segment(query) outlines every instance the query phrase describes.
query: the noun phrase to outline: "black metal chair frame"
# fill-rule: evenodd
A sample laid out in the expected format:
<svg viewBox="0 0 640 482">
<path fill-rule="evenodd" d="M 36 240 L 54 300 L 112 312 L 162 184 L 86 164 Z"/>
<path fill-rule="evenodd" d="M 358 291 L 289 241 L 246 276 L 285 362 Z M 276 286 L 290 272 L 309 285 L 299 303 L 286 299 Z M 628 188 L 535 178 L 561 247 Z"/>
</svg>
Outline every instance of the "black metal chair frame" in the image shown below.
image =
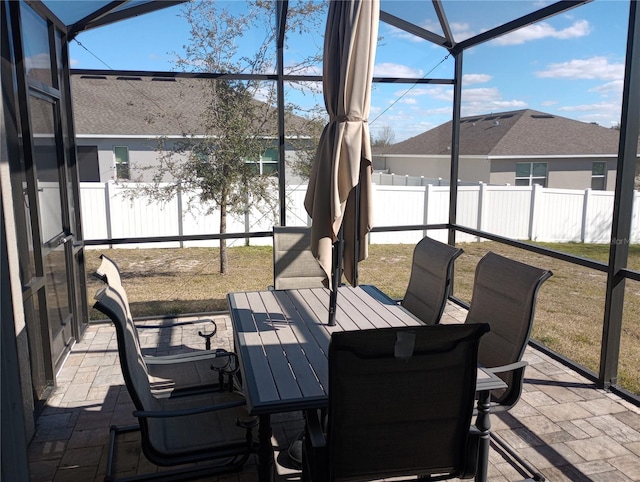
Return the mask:
<svg viewBox="0 0 640 482">
<path fill-rule="evenodd" d="M 508 388 L 498 393 L 492 393 L 491 408 L 492 412 L 509 411 L 519 400 L 522 392 L 525 370 L 528 363 L 522 359 L 530 337 L 534 319 L 537 296 L 541 285 L 553 275 L 551 271 L 542 269 L 489 252 L 478 263 L 476 268 L 472 298 L 465 323 L 490 323 L 491 331 L 480 343 L 479 361 L 484 367 L 500 377 L 507 383 Z M 545 477 L 521 457 L 503 440 L 495 432 L 491 432 L 491 440 L 510 456 L 532 476 L 527 480 L 544 481 Z M 504 357 L 497 365 L 495 361 L 502 351 L 499 347 L 501 343 L 510 345 L 505 351 L 511 355 Z"/>
<path fill-rule="evenodd" d="M 135 328 L 128 328 L 133 333 L 126 335 L 123 321 L 117 319 L 127 316 L 126 302 L 114 288 L 107 286 L 98 292 L 94 307 L 111 318 L 115 325 L 120 363 L 127 388 L 136 408 L 133 414 L 140 424 L 123 427 L 111 426 L 105 478 L 105 482 L 122 482 L 148 480 L 179 481 L 203 477 L 209 475 L 226 473 L 240 470 L 251 454 L 257 452 L 257 444 L 254 440 L 253 431 L 258 424 L 258 417 L 249 417 L 236 420 L 236 425 L 247 431 L 243 442 L 231 443 L 224 447 L 214 447 L 208 450 L 168 454 L 158 451 L 150 441 L 149 420 L 156 418 L 162 419 L 192 416 L 205 413 L 226 410 L 246 405 L 244 398 L 239 396 L 232 400 L 219 403 L 176 410 L 144 410 L 134 379 L 128 368 L 135 358 L 140 364 L 143 357 L 135 340 Z M 117 435 L 140 431 L 142 451 L 148 460 L 159 466 L 175 466 L 207 461 L 211 464 L 190 466 L 160 472 L 115 478 L 114 465 Z M 178 398 L 198 395 L 193 392 L 171 392 L 169 396 Z M 222 460 L 221 464 L 210 462 L 213 460 Z M 227 391 L 220 387 L 221 393 Z"/>
<path fill-rule="evenodd" d="M 474 477 L 477 468 L 480 431 L 470 423 L 473 415 L 476 386 L 478 344 L 482 335 L 489 331 L 489 324 L 429 325 L 340 332 L 333 333 L 329 350 L 329 405 L 325 420 L 323 411 L 309 410 L 305 412 L 305 431 L 302 481 L 330 481 L 371 480 L 412 476 L 432 480 Z"/>
</svg>

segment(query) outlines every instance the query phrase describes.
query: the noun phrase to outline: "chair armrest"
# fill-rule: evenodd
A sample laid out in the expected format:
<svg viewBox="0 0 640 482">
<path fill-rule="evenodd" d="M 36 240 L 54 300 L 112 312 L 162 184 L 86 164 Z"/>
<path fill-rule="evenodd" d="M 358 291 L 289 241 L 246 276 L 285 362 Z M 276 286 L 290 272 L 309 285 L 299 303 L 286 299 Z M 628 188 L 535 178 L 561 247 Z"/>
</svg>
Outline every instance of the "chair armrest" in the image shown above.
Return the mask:
<svg viewBox="0 0 640 482">
<path fill-rule="evenodd" d="M 133 417 L 144 418 L 170 418 L 194 415 L 216 411 L 239 407 L 246 405 L 246 400 L 236 400 L 236 401 L 220 403 L 218 404 L 188 409 L 174 410 L 151 411 L 137 410 L 133 412 Z"/>
<path fill-rule="evenodd" d="M 215 329 L 217 329 L 217 325 L 213 319 L 203 318 L 201 319 L 190 320 L 182 321 L 176 321 L 169 324 L 142 324 L 138 323 L 142 320 L 133 320 L 135 325 L 136 329 L 160 329 L 173 328 L 178 326 L 182 326 L 197 325 L 203 323 L 211 323 L 215 325 Z"/>
<path fill-rule="evenodd" d="M 170 365 L 178 363 L 187 363 L 195 361 L 211 359 L 234 358 L 234 361 L 237 361 L 237 356 L 234 352 L 220 351 L 214 350 L 216 351 L 200 351 L 166 355 L 158 356 L 148 355 L 144 357 L 145 363 L 148 365 L 159 365 L 166 364 Z"/>
<path fill-rule="evenodd" d="M 187 363 L 202 360 L 212 359 L 218 357 L 212 352 L 190 352 L 188 353 L 183 353 L 177 354 L 156 356 L 154 355 L 145 355 L 144 360 L 147 365 L 163 365 L 165 364 L 170 365 L 182 363 Z"/>
<path fill-rule="evenodd" d="M 512 372 L 512 377 L 507 390 L 502 391 L 492 392 L 492 406 L 494 411 L 509 411 L 519 400 L 521 395 L 525 369 L 528 365 L 527 361 L 520 361 L 509 364 L 491 368 L 486 370 L 497 375 L 508 372 Z"/>
<path fill-rule="evenodd" d="M 206 350 L 210 350 L 211 346 L 211 339 L 217 332 L 217 325 L 214 320 L 209 319 L 201 320 L 201 321 L 213 323 L 213 327 L 212 331 L 208 332 L 198 331 L 198 335 L 203 338 L 205 339 L 205 346 Z"/>
<path fill-rule="evenodd" d="M 483 368 L 487 371 L 495 374 L 500 373 L 508 372 L 526 368 L 528 366 L 528 362 L 524 361 L 520 361 L 501 366 L 490 368 Z"/>
</svg>

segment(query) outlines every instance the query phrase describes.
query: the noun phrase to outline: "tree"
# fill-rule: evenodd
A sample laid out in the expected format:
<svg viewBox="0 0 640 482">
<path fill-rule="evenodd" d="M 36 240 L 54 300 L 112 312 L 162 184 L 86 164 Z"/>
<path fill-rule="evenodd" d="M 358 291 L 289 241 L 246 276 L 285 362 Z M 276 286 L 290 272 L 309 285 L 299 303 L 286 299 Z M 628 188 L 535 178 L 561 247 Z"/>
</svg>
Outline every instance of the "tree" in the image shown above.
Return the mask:
<svg viewBox="0 0 640 482">
<path fill-rule="evenodd" d="M 293 173 L 306 180 L 309 179 L 313 162 L 322 132 L 327 122 L 327 116 L 323 106 L 321 112 L 319 108 L 310 112 L 301 120 L 292 124 L 293 125 L 292 136 L 288 141 L 292 148 L 295 152 L 295 156 L 290 164 Z"/>
<path fill-rule="evenodd" d="M 274 24 L 276 2 L 256 0 L 247 2 L 248 9 L 240 13 L 232 11 L 238 4 L 231 3 L 224 7 L 214 0 L 202 0 L 187 3 L 182 14 L 190 26 L 190 43 L 185 46 L 184 54 L 176 56 L 175 66 L 179 70 L 232 75 L 202 80 L 204 110 L 201 117 L 201 127 L 205 135 L 184 134 L 184 139 L 169 144 L 166 138 L 159 141 L 157 149 L 161 164 L 154 168 L 154 183 L 138 192 L 150 195 L 157 200 L 170 200 L 179 190 L 197 193 L 200 206 L 209 205 L 209 211 L 220 209 L 220 233 L 226 233 L 227 215 L 244 213 L 254 206 L 274 212 L 274 187 L 278 184 L 272 176 L 260 174 L 256 163 L 278 136 L 275 103 L 275 83 L 258 80 L 235 80 L 233 74 L 259 74 L 273 70 L 276 32 Z M 288 11 L 288 29 L 300 33 L 309 28 L 308 19 L 318 17 L 312 14 L 321 6 L 312 0 L 304 0 Z M 264 39 L 250 52 L 240 50 L 240 39 L 249 32 L 264 32 Z M 220 239 L 220 273 L 228 272 L 226 240 Z M 295 71 L 318 60 L 318 54 L 300 61 L 299 65 L 289 67 Z M 307 159 L 303 151 L 301 159 Z"/>
<path fill-rule="evenodd" d="M 372 145 L 374 147 L 383 147 L 391 145 L 395 142 L 395 134 L 393 130 L 389 125 L 384 125 L 379 131 L 377 136 L 373 138 Z"/>
</svg>

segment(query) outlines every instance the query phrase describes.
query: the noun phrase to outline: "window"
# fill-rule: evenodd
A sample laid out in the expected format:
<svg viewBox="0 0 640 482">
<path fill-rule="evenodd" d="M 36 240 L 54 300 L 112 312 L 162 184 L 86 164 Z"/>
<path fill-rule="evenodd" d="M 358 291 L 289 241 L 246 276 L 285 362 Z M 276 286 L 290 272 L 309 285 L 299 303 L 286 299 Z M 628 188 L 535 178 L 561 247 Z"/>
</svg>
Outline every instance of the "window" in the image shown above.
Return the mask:
<svg viewBox="0 0 640 482">
<path fill-rule="evenodd" d="M 264 175 L 278 175 L 278 150 L 274 148 L 269 148 L 261 157 L 261 173 Z"/>
<path fill-rule="evenodd" d="M 278 150 L 274 148 L 268 148 L 258 161 L 246 161 L 246 163 L 252 165 L 252 172 L 255 174 L 270 176 L 278 176 Z"/>
<path fill-rule="evenodd" d="M 602 161 L 597 161 L 592 163 L 591 189 L 596 190 L 606 190 L 606 183 L 607 163 Z"/>
<path fill-rule="evenodd" d="M 116 168 L 116 178 L 121 179 L 130 180 L 129 154 L 127 146 L 114 146 L 114 152 Z"/>
<path fill-rule="evenodd" d="M 531 186 L 536 184 L 546 188 L 547 182 L 547 163 L 535 162 L 529 163 L 516 163 L 515 186 Z"/>
</svg>

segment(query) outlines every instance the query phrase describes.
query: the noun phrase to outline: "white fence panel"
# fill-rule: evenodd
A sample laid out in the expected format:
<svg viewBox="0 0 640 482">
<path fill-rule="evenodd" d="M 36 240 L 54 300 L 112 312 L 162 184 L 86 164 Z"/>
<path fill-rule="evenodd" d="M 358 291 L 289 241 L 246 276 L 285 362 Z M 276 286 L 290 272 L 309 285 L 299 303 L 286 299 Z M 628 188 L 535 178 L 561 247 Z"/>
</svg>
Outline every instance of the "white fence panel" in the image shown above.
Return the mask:
<svg viewBox="0 0 640 482">
<path fill-rule="evenodd" d="M 426 224 L 447 224 L 449 216 L 449 187 L 445 186 L 438 186 L 428 185 L 425 192 L 425 201 L 426 216 L 424 222 Z M 448 238 L 448 230 L 429 230 L 420 233 L 442 242 L 447 242 Z"/>
<path fill-rule="evenodd" d="M 388 226 L 409 225 L 424 224 L 424 201 L 426 187 L 413 187 L 381 186 L 375 185 L 373 192 L 373 204 L 374 226 L 379 227 Z M 395 244 L 410 243 L 414 244 L 424 236 L 422 230 L 412 232 L 398 232 L 370 233 L 370 244 Z"/>
<path fill-rule="evenodd" d="M 514 239 L 532 239 L 536 241 L 609 243 L 614 193 L 606 191 L 549 189 L 538 187 L 523 187 L 475 185 L 458 187 L 457 212 L 458 224 Z M 112 183 L 80 183 L 84 237 L 88 240 L 99 239 L 210 234 L 219 234 L 220 213 L 216 208 L 207 215 L 207 206 L 184 194 L 166 203 L 150 202 L 144 198 L 129 199 L 126 195 L 126 187 Z M 448 222 L 449 186 L 373 186 L 374 227 L 431 224 L 444 224 Z M 279 209 L 275 205 L 254 207 L 248 214 L 227 217 L 227 233 L 270 231 L 279 215 Z M 287 225 L 309 225 L 310 221 L 303 204 L 307 185 L 289 187 L 286 197 Z M 369 240 L 371 244 L 416 243 L 426 231 L 405 232 L 372 233 Z M 640 243 L 640 193 L 635 193 L 631 242 Z M 229 240 L 230 247 L 244 244 L 271 245 L 271 237 L 246 239 Z M 121 247 L 153 247 L 180 246 L 180 242 L 118 245 Z M 220 246 L 217 240 L 183 242 L 183 246 Z M 426 234 L 442 241 L 447 241 L 446 230 L 431 230 Z M 479 238 L 459 232 L 456 237 L 458 242 L 475 242 Z M 274 188 L 274 200 L 278 193 Z M 49 195 L 44 190 L 42 196 Z"/>
<path fill-rule="evenodd" d="M 556 242 L 582 242 L 582 237 L 584 200 L 584 191 L 574 190 L 548 189 L 541 189 L 541 194 L 536 196 L 535 233 L 533 241 Z"/>
<path fill-rule="evenodd" d="M 475 229 L 479 229 L 480 193 L 481 185 L 475 186 L 458 186 L 457 207 L 456 213 L 457 219 L 457 224 Z M 480 238 L 468 234 L 459 232 L 455 235 L 458 242 L 477 242 Z"/>
<path fill-rule="evenodd" d="M 529 239 L 532 187 L 495 186 L 481 185 L 481 213 L 480 230 L 517 240 Z"/>
<path fill-rule="evenodd" d="M 253 207 L 248 217 L 245 218 L 246 231 L 250 232 L 271 231 L 274 225 L 277 224 L 279 216 L 278 195 L 278 191 L 276 187 L 272 191 L 271 199 L 275 201 L 269 205 L 266 203 Z M 255 245 L 272 246 L 272 238 L 268 237 L 264 238 L 248 238 L 244 241 L 248 244 Z"/>
<path fill-rule="evenodd" d="M 80 184 L 80 198 L 83 233 L 85 239 L 106 239 L 110 238 L 107 219 L 106 184 L 90 182 L 84 182 Z"/>
<path fill-rule="evenodd" d="M 631 236 L 630 242 L 635 244 L 640 243 L 640 192 L 636 191 L 634 194 L 634 199 L 632 213 Z"/>
<path fill-rule="evenodd" d="M 62 218 L 60 208 L 60 185 L 56 182 L 46 182 L 38 181 L 38 202 L 40 211 L 41 226 L 40 224 L 42 240 L 49 241 L 61 233 L 61 222 Z"/>
<path fill-rule="evenodd" d="M 182 204 L 183 208 L 182 221 L 183 235 L 202 235 L 215 233 L 219 233 L 220 221 L 220 213 L 219 209 L 212 209 L 213 203 L 203 203 L 199 201 L 196 193 L 182 193 Z M 201 240 L 199 241 L 188 241 L 184 242 L 184 247 L 219 247 L 219 240 Z"/>
<path fill-rule="evenodd" d="M 583 227 L 583 242 L 588 243 L 608 243 L 611 238 L 611 231 L 612 225 L 614 193 L 610 191 L 594 191 L 589 189 L 585 191 L 585 213 Z"/>
<path fill-rule="evenodd" d="M 173 236 L 179 234 L 179 224 L 178 203 L 176 198 L 166 202 L 160 202 L 141 197 L 132 199 L 128 197 L 127 190 L 136 185 L 111 185 L 109 200 L 110 204 L 110 217 L 112 238 L 158 237 L 165 236 Z M 120 245 L 120 247 L 147 248 L 180 247 L 178 242 L 163 242 L 161 243 L 141 243 Z"/>
<path fill-rule="evenodd" d="M 311 224 L 311 220 L 308 215 L 304 206 L 304 199 L 306 195 L 307 185 L 299 185 L 297 186 L 288 186 L 286 194 L 286 224 L 289 226 L 308 226 Z"/>
</svg>

